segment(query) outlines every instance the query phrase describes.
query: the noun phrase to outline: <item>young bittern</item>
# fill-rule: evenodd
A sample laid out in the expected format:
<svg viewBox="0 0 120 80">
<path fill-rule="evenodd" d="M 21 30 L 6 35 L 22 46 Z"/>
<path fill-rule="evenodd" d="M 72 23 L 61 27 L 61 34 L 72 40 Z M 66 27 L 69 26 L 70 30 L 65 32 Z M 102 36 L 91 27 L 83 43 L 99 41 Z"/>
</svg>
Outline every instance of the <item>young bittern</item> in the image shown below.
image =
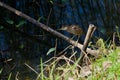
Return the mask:
<svg viewBox="0 0 120 80">
<path fill-rule="evenodd" d="M 84 31 L 77 25 L 72 25 L 68 26 L 64 26 L 58 30 L 64 30 L 72 34 L 80 36 L 84 34 Z"/>
<path fill-rule="evenodd" d="M 64 30 L 70 33 L 78 36 L 77 43 L 78 41 L 80 36 L 84 34 L 84 31 L 77 25 L 72 25 L 68 26 L 64 26 L 58 30 Z"/>
</svg>

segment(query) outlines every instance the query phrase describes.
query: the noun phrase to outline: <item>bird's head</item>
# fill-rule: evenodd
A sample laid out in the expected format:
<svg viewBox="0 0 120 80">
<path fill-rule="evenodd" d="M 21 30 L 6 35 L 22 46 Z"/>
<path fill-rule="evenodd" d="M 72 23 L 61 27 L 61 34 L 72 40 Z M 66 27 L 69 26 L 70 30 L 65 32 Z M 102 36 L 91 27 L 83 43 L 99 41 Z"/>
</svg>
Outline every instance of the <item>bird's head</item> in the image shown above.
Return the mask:
<svg viewBox="0 0 120 80">
<path fill-rule="evenodd" d="M 63 26 L 58 30 L 63 30 L 75 35 L 80 35 L 84 34 L 84 31 L 77 25 L 71 25 L 69 26 Z"/>
<path fill-rule="evenodd" d="M 63 26 L 59 29 L 57 30 L 63 30 L 67 31 L 68 30 L 68 26 Z"/>
</svg>

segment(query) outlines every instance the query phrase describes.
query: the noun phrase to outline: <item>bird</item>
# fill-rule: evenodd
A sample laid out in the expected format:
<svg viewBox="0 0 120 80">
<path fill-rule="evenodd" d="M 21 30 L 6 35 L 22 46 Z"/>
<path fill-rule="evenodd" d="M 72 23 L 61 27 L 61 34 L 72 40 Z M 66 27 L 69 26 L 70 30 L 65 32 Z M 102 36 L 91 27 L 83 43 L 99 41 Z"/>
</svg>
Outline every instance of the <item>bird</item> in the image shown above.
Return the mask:
<svg viewBox="0 0 120 80">
<path fill-rule="evenodd" d="M 80 36 L 84 34 L 84 33 L 83 29 L 78 26 L 80 25 L 72 25 L 68 26 L 63 26 L 58 30 L 63 30 L 68 32 L 74 35 Z"/>
</svg>

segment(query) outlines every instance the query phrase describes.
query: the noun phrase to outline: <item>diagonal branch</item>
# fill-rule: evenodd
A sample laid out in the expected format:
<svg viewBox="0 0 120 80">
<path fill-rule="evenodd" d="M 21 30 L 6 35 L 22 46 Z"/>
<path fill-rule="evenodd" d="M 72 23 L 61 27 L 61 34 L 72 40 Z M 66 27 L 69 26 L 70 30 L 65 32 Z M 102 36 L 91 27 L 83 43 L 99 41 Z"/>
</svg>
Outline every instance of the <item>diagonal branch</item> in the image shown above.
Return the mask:
<svg viewBox="0 0 120 80">
<path fill-rule="evenodd" d="M 72 40 L 60 33 L 55 30 L 54 30 L 51 28 L 39 22 L 27 15 L 17 10 L 16 9 L 9 6 L 5 4 L 0 1 L 0 6 L 5 8 L 10 11 L 23 18 L 34 24 L 39 27 L 43 29 L 56 36 L 62 39 L 75 46 L 82 50 L 83 45 L 79 43 L 76 45 L 76 42 L 73 40 Z M 98 51 L 96 50 L 92 50 L 89 48 L 87 48 L 86 52 L 87 52 L 94 56 L 98 55 Z"/>
</svg>

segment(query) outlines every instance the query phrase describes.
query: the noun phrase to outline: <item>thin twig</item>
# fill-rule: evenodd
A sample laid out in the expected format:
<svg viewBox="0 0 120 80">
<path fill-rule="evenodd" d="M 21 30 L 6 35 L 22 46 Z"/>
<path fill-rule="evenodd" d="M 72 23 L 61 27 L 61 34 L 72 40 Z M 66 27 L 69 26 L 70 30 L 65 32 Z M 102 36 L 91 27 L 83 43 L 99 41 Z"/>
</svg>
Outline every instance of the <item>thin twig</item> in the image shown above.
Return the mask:
<svg viewBox="0 0 120 80">
<path fill-rule="evenodd" d="M 18 77 L 19 73 L 18 71 L 15 77 L 15 80 L 19 80 Z"/>
<path fill-rule="evenodd" d="M 62 54 L 64 53 L 62 52 L 64 52 L 72 46 L 70 45 L 68 46 L 63 50 L 56 55 L 59 56 Z"/>
<path fill-rule="evenodd" d="M 25 65 L 38 75 L 40 74 L 34 69 L 26 63 L 24 63 Z"/>
<path fill-rule="evenodd" d="M 52 12 L 52 8 L 51 7 L 50 12 L 47 19 L 47 25 L 49 25 L 49 22 L 50 16 Z"/>
</svg>

